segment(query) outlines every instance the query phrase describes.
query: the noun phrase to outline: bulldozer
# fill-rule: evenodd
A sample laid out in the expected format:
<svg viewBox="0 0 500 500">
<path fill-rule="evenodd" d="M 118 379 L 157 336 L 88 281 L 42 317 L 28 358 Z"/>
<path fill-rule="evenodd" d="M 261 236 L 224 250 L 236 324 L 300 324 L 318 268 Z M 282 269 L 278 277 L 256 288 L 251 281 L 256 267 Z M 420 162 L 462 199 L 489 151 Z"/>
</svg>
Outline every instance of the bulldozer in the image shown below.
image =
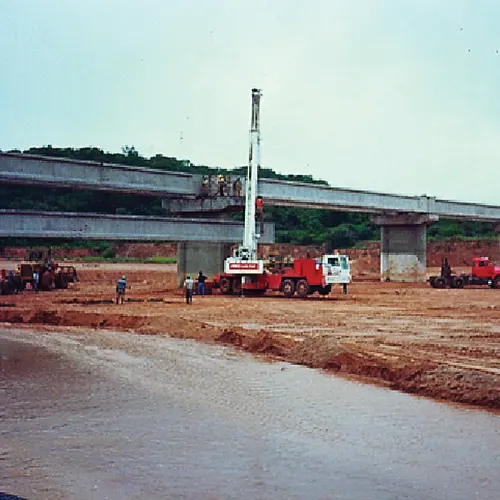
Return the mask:
<svg viewBox="0 0 500 500">
<path fill-rule="evenodd" d="M 39 289 L 46 291 L 54 289 L 67 289 L 70 282 L 78 281 L 77 273 L 74 266 L 62 266 L 52 260 L 50 248 L 45 254 L 39 250 L 35 251 L 31 250 L 28 254 L 28 261 L 24 261 L 18 266 L 23 290 L 29 282 L 31 288 L 33 285 L 33 275 L 36 271 L 39 276 Z"/>
</svg>

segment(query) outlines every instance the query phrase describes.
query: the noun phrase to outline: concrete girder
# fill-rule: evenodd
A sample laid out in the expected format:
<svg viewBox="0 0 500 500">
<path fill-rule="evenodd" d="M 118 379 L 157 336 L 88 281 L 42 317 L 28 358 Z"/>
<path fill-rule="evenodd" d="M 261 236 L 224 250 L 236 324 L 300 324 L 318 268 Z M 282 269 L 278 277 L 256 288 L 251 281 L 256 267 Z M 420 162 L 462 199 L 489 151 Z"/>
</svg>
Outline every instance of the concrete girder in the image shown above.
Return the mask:
<svg viewBox="0 0 500 500">
<path fill-rule="evenodd" d="M 162 196 L 170 193 L 177 195 L 194 195 L 198 193 L 201 177 L 179 172 L 171 172 L 159 170 L 93 162 L 89 162 L 58 158 L 50 158 L 41 156 L 9 153 L 0 153 L 0 181 L 6 183 L 55 186 L 60 187 L 123 192 L 137 194 Z"/>
<path fill-rule="evenodd" d="M 160 241 L 217 242 L 221 243 L 242 241 L 243 233 L 243 224 L 236 221 L 230 221 L 203 219 L 193 219 L 83 213 L 43 212 L 34 211 L 0 210 L 0 237 L 72 238 L 115 240 Z M 275 231 L 274 224 L 266 224 L 266 233 L 261 235 L 261 243 L 274 243 L 274 237 Z"/>
</svg>

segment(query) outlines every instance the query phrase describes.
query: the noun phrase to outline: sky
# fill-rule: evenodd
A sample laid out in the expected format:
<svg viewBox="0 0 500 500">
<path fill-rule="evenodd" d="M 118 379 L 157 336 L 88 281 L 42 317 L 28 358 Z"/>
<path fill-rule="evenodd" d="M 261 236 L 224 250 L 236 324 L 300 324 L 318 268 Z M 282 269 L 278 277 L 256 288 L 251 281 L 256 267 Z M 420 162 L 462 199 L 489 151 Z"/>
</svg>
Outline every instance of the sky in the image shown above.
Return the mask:
<svg viewBox="0 0 500 500">
<path fill-rule="evenodd" d="M 76 147 L 92 146 L 119 153 L 124 145 L 133 146 L 145 157 L 161 154 L 209 166 L 229 168 L 247 164 L 252 87 L 261 88 L 262 165 L 284 174 L 308 174 L 338 187 L 411 195 L 427 195 L 445 199 L 500 205 L 500 1 L 492 0 L 144 0 L 0 0 L 0 150 L 25 149 L 33 146 Z"/>
</svg>

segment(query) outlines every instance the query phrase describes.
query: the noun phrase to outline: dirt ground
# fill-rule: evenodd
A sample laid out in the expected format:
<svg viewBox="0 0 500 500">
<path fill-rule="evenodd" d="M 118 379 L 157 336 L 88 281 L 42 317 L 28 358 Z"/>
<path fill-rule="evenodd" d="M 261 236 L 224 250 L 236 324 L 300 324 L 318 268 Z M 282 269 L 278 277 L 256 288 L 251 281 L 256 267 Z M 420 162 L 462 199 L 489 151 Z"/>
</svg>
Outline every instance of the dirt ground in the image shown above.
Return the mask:
<svg viewBox="0 0 500 500">
<path fill-rule="evenodd" d="M 80 281 L 71 285 L 68 290 L 35 293 L 28 290 L 19 295 L 0 296 L 0 321 L 14 326 L 43 327 L 57 332 L 60 328 L 75 327 L 129 331 L 141 334 L 154 334 L 227 344 L 269 359 L 279 359 L 316 368 L 407 392 L 449 401 L 500 409 L 500 291 L 481 287 L 458 290 L 433 290 L 426 284 L 379 283 L 373 275 L 372 280 L 354 281 L 347 296 L 341 295 L 339 287 L 327 298 L 287 299 L 274 294 L 259 298 L 219 296 L 194 297 L 192 305 L 185 305 L 182 291 L 176 288 L 176 265 L 122 264 L 77 264 Z M 115 282 L 124 272 L 131 287 L 127 292 L 127 301 L 122 307 L 113 304 Z M 9 263 L 0 261 L 0 268 L 9 268 Z"/>
</svg>

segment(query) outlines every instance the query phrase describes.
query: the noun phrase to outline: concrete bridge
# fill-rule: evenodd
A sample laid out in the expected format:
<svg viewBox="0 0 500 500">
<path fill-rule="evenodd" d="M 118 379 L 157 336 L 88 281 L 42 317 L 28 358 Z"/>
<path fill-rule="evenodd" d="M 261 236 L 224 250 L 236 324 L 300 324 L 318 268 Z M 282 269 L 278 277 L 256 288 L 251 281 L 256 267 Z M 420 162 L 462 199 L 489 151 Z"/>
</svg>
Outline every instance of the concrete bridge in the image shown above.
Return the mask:
<svg viewBox="0 0 500 500">
<path fill-rule="evenodd" d="M 347 212 L 360 212 L 370 214 L 374 223 L 381 225 L 381 280 L 389 279 L 397 281 L 419 281 L 425 279 L 426 255 L 426 227 L 441 218 L 448 219 L 500 222 L 500 206 L 442 200 L 427 196 L 405 196 L 277 180 L 261 179 L 258 188 L 267 205 L 323 209 Z M 0 182 L 113 191 L 164 197 L 163 204 L 171 213 L 186 216 L 216 216 L 242 208 L 243 199 L 230 196 L 215 197 L 215 191 L 201 195 L 202 176 L 197 175 L 123 166 L 10 153 L 0 153 Z"/>
</svg>

